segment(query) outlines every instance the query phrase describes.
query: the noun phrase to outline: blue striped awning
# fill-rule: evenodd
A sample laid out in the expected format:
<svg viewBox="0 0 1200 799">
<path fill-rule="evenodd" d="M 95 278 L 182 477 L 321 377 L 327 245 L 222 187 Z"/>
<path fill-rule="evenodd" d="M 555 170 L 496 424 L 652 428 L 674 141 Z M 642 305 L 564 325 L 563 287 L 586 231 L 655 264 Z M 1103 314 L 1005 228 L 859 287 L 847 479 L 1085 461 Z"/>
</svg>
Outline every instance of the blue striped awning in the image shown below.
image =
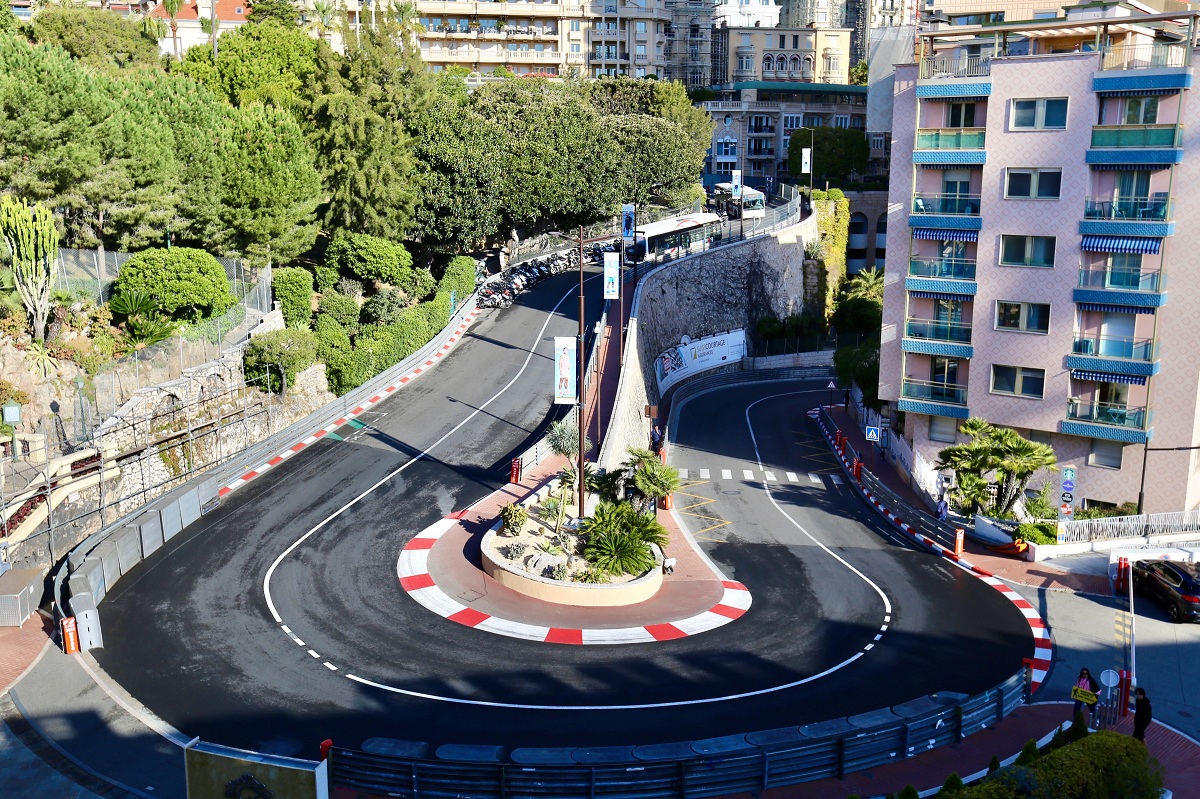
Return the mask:
<svg viewBox="0 0 1200 799">
<path fill-rule="evenodd" d="M 1155 312 L 1155 308 L 1151 307 L 1133 306 L 1110 304 L 1080 302 L 1076 304 L 1080 310 L 1108 313 L 1119 313 L 1152 314 Z"/>
<path fill-rule="evenodd" d="M 1071 378 L 1076 379 L 1100 382 L 1121 383 L 1135 385 L 1145 385 L 1148 379 L 1144 376 L 1138 376 L 1083 370 L 1071 370 Z"/>
<path fill-rule="evenodd" d="M 1163 95 L 1178 94 L 1182 89 L 1176 86 L 1171 88 L 1156 88 L 1136 89 L 1110 90 L 1096 89 L 1095 94 L 1108 97 Z"/>
<path fill-rule="evenodd" d="M 1081 243 L 1081 250 L 1089 252 L 1141 254 L 1158 254 L 1161 243 L 1161 238 L 1099 235 L 1083 235 Z"/>
<path fill-rule="evenodd" d="M 1160 153 L 1161 159 L 1154 157 L 1155 150 L 1148 149 L 1141 151 L 1148 154 L 1149 160 L 1140 164 L 1128 163 L 1100 163 L 1092 162 L 1087 165 L 1092 169 L 1098 171 L 1137 171 L 1160 167 L 1164 168 L 1174 165 L 1176 161 L 1172 154 L 1175 150 L 1167 149 Z"/>
<path fill-rule="evenodd" d="M 946 241 L 978 242 L 978 230 L 960 230 L 929 228 L 912 228 L 913 239 L 923 240 Z"/>
<path fill-rule="evenodd" d="M 925 291 L 909 291 L 910 297 L 917 298 L 940 300 L 965 301 L 969 301 L 974 299 L 974 295 L 943 292 Z"/>
</svg>

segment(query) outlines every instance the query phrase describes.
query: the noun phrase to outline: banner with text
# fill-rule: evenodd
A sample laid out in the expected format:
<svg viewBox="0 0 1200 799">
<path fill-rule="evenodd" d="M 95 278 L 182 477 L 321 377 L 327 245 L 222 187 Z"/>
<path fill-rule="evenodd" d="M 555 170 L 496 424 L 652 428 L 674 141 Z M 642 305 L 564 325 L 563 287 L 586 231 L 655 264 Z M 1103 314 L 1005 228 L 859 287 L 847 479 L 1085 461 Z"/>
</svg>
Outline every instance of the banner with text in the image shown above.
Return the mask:
<svg viewBox="0 0 1200 799">
<path fill-rule="evenodd" d="M 730 332 L 702 338 L 694 341 L 684 338 L 682 343 L 663 352 L 656 358 L 655 371 L 660 395 L 676 382 L 695 374 L 741 360 L 745 351 L 745 333 L 742 328 Z"/>
<path fill-rule="evenodd" d="M 554 337 L 554 404 L 573 404 L 577 402 L 576 387 L 577 359 L 576 337 Z"/>
<path fill-rule="evenodd" d="M 622 204 L 622 237 L 626 246 L 630 246 L 634 243 L 635 235 L 635 206 L 632 204 Z"/>
<path fill-rule="evenodd" d="M 603 255 L 603 273 L 604 289 L 603 298 L 607 300 L 619 299 L 619 257 L 617 252 L 605 252 Z"/>
</svg>

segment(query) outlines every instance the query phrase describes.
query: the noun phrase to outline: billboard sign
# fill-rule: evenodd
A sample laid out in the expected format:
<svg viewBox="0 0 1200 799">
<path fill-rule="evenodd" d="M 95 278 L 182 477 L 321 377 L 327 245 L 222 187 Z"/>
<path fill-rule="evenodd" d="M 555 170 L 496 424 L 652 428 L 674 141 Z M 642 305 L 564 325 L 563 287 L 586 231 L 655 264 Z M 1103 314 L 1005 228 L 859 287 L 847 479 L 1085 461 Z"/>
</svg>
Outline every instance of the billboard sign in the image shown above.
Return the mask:
<svg viewBox="0 0 1200 799">
<path fill-rule="evenodd" d="M 655 362 L 655 371 L 660 396 L 669 387 L 682 379 L 704 371 L 740 361 L 745 352 L 745 333 L 742 328 L 729 332 L 706 337 L 694 341 L 684 337 L 680 344 L 672 347 L 659 354 Z"/>
<path fill-rule="evenodd" d="M 603 298 L 607 300 L 619 299 L 619 266 L 618 253 L 614 252 L 605 252 L 603 255 L 603 279 L 604 291 Z"/>
<path fill-rule="evenodd" d="M 635 234 L 635 220 L 634 205 L 625 203 L 622 207 L 622 237 L 626 246 L 630 245 L 634 242 Z"/>
<path fill-rule="evenodd" d="M 577 368 L 577 341 L 575 337 L 554 337 L 554 356 L 553 360 L 554 368 L 554 404 L 573 404 L 577 402 L 576 390 Z"/>
<path fill-rule="evenodd" d="M 741 170 L 733 170 L 731 176 L 731 197 L 736 200 L 740 200 L 742 196 L 742 174 Z"/>
</svg>

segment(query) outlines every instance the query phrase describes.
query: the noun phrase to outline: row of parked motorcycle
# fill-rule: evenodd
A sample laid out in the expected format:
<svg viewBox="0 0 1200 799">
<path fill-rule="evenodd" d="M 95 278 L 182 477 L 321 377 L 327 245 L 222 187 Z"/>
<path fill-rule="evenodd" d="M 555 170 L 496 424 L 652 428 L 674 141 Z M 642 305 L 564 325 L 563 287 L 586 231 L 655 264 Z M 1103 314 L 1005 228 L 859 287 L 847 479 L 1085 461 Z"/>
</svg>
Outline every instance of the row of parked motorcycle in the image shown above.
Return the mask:
<svg viewBox="0 0 1200 799">
<path fill-rule="evenodd" d="M 579 248 L 570 248 L 527 260 L 496 275 L 488 275 L 483 263 L 476 263 L 477 307 L 482 308 L 507 308 L 524 291 L 551 276 L 579 269 Z M 584 247 L 584 256 L 590 264 L 602 261 L 604 252 L 617 250 L 618 242 L 617 238 L 610 241 L 588 243 Z"/>
</svg>

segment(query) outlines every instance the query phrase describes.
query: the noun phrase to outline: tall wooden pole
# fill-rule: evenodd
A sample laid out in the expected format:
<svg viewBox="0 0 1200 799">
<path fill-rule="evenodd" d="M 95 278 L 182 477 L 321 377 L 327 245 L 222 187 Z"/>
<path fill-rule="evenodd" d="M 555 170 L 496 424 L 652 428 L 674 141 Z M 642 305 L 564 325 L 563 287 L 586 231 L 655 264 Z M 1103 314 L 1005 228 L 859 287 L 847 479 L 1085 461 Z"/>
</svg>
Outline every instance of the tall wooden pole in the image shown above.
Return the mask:
<svg viewBox="0 0 1200 799">
<path fill-rule="evenodd" d="M 585 427 L 584 386 L 585 368 L 584 345 L 584 322 L 585 314 L 584 291 L 584 228 L 580 224 L 578 241 L 579 251 L 579 316 L 577 346 L 578 367 L 577 372 L 578 424 L 578 434 L 579 438 L 578 449 L 577 475 L 579 484 L 578 493 L 578 519 L 583 520 L 585 511 L 585 492 L 586 488 L 584 470 L 585 454 Z"/>
</svg>

